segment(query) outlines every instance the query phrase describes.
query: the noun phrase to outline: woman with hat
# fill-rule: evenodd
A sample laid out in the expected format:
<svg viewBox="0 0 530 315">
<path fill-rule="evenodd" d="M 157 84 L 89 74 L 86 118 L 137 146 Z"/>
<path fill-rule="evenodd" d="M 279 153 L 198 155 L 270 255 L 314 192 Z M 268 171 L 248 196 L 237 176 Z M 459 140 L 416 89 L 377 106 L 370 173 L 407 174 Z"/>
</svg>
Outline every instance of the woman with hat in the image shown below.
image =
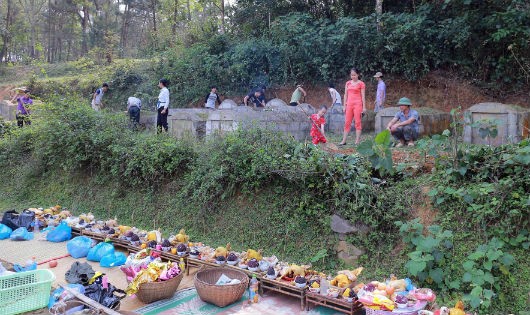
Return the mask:
<svg viewBox="0 0 530 315">
<path fill-rule="evenodd" d="M 351 129 L 351 126 L 353 119 L 355 123 L 356 135 L 355 145 L 359 143 L 362 130 L 361 119 L 366 110 L 365 93 L 365 83 L 359 79 L 359 72 L 356 68 L 352 68 L 350 72 L 351 80 L 346 82 L 345 88 L 344 101 L 345 106 L 343 108 L 345 115 L 345 122 L 342 142 L 338 145 L 345 145 L 346 143 L 347 137 Z"/>
<path fill-rule="evenodd" d="M 383 76 L 381 72 L 377 72 L 374 76 L 378 82 L 377 87 L 376 97 L 375 101 L 374 112 L 377 112 L 376 113 L 384 108 L 384 102 L 386 98 L 386 86 L 383 80 L 382 81 L 382 76 Z"/>
<path fill-rule="evenodd" d="M 30 96 L 30 91 L 26 89 L 24 91 L 23 89 L 23 94 L 19 94 L 19 95 L 16 99 L 17 103 L 16 118 L 18 127 L 23 127 L 24 123 L 27 127 L 27 125 L 31 125 L 31 122 L 29 118 L 30 114 L 30 110 L 29 108 L 33 103 L 33 101 Z"/>
<path fill-rule="evenodd" d="M 400 110 L 388 124 L 387 128 L 399 143 L 395 147 L 401 147 L 407 144 L 409 146 L 414 146 L 414 141 L 416 141 L 419 135 L 419 115 L 417 111 L 409 108 L 413 105 L 412 104 L 409 98 L 403 97 L 398 101 L 397 105 L 399 106 Z"/>
</svg>

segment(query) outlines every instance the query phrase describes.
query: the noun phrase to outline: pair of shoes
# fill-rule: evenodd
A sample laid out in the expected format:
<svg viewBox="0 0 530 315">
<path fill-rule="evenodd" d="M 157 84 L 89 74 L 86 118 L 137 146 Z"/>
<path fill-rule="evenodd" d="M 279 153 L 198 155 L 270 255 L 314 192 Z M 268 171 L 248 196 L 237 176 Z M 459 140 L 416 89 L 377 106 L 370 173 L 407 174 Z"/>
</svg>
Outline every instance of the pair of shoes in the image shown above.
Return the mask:
<svg viewBox="0 0 530 315">
<path fill-rule="evenodd" d="M 397 148 L 405 146 L 404 145 L 404 144 L 400 142 L 401 143 L 398 143 L 395 147 Z"/>
<path fill-rule="evenodd" d="M 337 145 L 339 146 L 343 146 L 347 144 L 348 143 L 342 143 L 342 142 Z"/>
<path fill-rule="evenodd" d="M 415 143 L 411 141 L 411 142 L 408 143 L 409 148 L 410 147 L 412 147 L 416 144 Z"/>
</svg>

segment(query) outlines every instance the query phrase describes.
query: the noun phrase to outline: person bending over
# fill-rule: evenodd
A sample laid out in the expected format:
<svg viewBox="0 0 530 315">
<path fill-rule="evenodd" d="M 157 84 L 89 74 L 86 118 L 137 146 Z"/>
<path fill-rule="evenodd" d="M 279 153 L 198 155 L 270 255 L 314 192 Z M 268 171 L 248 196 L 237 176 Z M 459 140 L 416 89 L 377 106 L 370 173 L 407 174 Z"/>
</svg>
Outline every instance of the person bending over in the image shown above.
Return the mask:
<svg viewBox="0 0 530 315">
<path fill-rule="evenodd" d="M 304 98 L 305 98 L 307 94 L 302 85 L 300 84 L 299 83 L 296 87 L 295 91 L 293 92 L 291 100 L 289 104 L 291 106 L 296 106 L 300 104 L 300 101 L 303 94 Z"/>
</svg>

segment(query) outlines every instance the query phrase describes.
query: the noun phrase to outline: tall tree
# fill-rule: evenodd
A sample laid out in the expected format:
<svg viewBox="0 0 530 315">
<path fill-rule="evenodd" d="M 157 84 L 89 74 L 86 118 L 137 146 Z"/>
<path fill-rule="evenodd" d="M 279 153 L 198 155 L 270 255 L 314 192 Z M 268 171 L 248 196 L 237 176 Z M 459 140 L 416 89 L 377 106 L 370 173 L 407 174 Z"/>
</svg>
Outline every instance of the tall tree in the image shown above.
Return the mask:
<svg viewBox="0 0 530 315">
<path fill-rule="evenodd" d="M 4 22 L 4 26 L 2 30 L 2 49 L 0 52 L 0 61 L 8 61 L 8 49 L 11 37 L 10 28 L 11 28 L 12 20 L 12 16 L 13 12 L 12 7 L 12 0 L 7 0 L 7 5 L 6 14 Z"/>
<path fill-rule="evenodd" d="M 376 0 L 375 11 L 376 13 L 377 27 L 378 33 L 380 30 L 380 21 L 383 10 L 383 0 Z"/>
<path fill-rule="evenodd" d="M 174 0 L 173 5 L 172 22 L 171 29 L 173 38 L 176 37 L 177 33 L 178 19 L 178 8 L 179 4 L 178 0 Z"/>
</svg>

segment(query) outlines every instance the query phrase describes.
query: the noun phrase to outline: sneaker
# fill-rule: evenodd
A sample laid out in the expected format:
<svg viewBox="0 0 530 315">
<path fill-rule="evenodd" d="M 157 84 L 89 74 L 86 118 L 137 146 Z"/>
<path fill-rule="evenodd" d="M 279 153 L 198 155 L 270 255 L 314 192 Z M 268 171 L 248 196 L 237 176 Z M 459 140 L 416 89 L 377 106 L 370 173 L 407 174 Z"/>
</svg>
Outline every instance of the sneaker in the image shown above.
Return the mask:
<svg viewBox="0 0 530 315">
<path fill-rule="evenodd" d="M 401 143 L 398 143 L 395 147 L 397 148 L 405 146 L 404 145 L 404 144 L 400 142 Z"/>
<path fill-rule="evenodd" d="M 412 147 L 416 144 L 412 141 L 410 141 L 408 144 L 409 147 Z"/>
</svg>

